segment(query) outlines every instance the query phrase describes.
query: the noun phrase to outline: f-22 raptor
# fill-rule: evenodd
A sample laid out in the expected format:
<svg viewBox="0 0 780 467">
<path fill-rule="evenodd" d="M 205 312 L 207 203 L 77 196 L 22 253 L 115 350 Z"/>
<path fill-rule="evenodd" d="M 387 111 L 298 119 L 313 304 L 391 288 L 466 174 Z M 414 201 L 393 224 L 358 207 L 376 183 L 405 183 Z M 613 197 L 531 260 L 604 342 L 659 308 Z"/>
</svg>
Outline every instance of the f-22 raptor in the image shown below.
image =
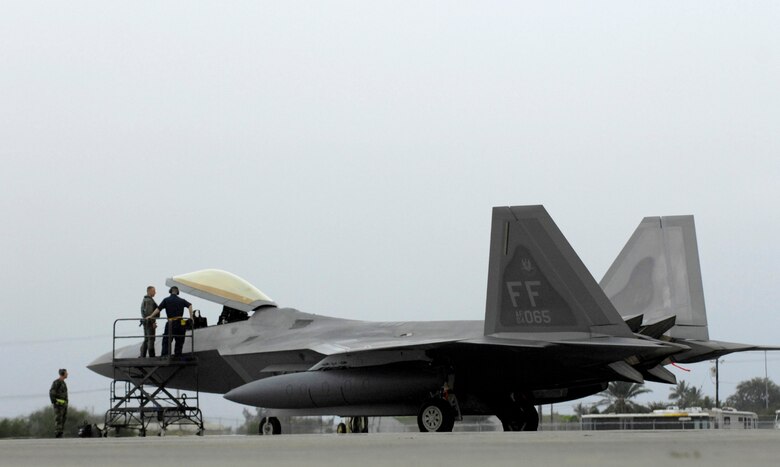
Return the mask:
<svg viewBox="0 0 780 467">
<path fill-rule="evenodd" d="M 248 318 L 193 330 L 193 357 L 198 363 L 198 375 L 190 368 L 174 375 L 168 387 L 224 394 L 231 401 L 267 409 L 259 429 L 264 435 L 281 433 L 278 415 L 337 415 L 349 418 L 353 431 L 365 430 L 367 416 L 416 416 L 420 431 L 449 431 L 464 415 L 496 415 L 506 431 L 534 431 L 539 424 L 535 406 L 572 400 L 599 393 L 612 381 L 676 383 L 675 376 L 663 366 L 675 362 L 695 362 L 742 350 L 770 348 L 709 341 L 692 216 L 644 219 L 599 286 L 542 205 L 493 208 L 485 321 L 371 322 L 333 318 L 281 307 L 243 279 L 226 272 L 211 269 L 169 278 L 165 284 L 223 305 L 223 317 L 242 316 Z M 137 357 L 137 347 L 129 346 L 107 353 L 88 365 L 90 369 L 113 378 L 112 359 Z"/>
</svg>

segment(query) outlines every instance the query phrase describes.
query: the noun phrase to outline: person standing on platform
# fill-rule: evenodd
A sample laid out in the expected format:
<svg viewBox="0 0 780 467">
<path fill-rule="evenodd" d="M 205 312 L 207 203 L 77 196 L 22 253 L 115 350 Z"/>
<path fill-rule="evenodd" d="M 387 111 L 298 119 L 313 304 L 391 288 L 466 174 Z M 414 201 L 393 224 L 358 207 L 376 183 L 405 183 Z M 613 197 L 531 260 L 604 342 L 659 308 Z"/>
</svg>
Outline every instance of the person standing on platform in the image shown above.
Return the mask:
<svg viewBox="0 0 780 467">
<path fill-rule="evenodd" d="M 50 399 L 53 406 L 55 417 L 55 438 L 62 438 L 67 415 L 68 401 L 68 392 L 65 380 L 68 376 L 68 373 L 66 369 L 59 369 L 59 377 L 53 381 L 50 391 Z"/>
<path fill-rule="evenodd" d="M 147 320 L 146 318 L 151 315 L 153 311 L 157 308 L 157 304 L 154 300 L 156 290 L 154 286 L 148 286 L 146 294 L 143 298 L 141 306 L 142 322 L 144 333 L 144 339 L 140 349 L 140 358 L 146 358 L 148 352 L 148 357 L 155 357 L 155 336 L 157 325 L 156 320 Z"/>
<path fill-rule="evenodd" d="M 179 297 L 179 291 L 178 287 L 174 286 L 169 289 L 170 296 L 164 299 L 146 319 L 150 320 L 158 316 L 161 310 L 166 310 L 167 320 L 163 337 L 162 342 L 161 356 L 168 356 L 170 352 L 169 346 L 171 338 L 175 341 L 174 352 L 174 356 L 181 356 L 185 338 L 185 328 L 182 322 L 184 307 L 188 308 L 190 320 L 193 316 L 192 304 L 185 300 Z"/>
</svg>

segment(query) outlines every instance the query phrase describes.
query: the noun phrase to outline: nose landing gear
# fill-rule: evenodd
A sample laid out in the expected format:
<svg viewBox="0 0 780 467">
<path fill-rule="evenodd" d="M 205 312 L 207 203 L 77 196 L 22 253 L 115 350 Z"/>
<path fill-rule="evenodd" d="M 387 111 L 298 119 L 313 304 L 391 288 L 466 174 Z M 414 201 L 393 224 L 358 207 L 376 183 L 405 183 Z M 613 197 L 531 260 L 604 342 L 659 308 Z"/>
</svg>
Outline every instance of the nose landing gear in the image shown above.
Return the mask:
<svg viewBox="0 0 780 467">
<path fill-rule="evenodd" d="M 259 427 L 259 435 L 277 435 L 281 434 L 281 425 L 277 417 L 263 417 L 260 422 Z"/>
<path fill-rule="evenodd" d="M 364 416 L 346 417 L 346 423 L 343 422 L 338 424 L 337 427 L 336 432 L 340 434 L 353 433 L 368 433 L 368 417 Z"/>
</svg>

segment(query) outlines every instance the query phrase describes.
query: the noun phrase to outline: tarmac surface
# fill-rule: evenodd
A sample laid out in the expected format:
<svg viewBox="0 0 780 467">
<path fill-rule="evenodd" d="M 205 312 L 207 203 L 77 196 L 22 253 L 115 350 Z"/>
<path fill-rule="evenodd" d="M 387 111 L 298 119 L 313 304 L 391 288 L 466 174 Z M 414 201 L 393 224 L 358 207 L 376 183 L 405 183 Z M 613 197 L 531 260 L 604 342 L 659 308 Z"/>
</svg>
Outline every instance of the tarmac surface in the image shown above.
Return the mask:
<svg viewBox="0 0 780 467">
<path fill-rule="evenodd" d="M 448 466 L 463 465 L 491 467 L 498 465 L 555 466 L 673 466 L 744 467 L 780 465 L 780 430 L 722 431 L 638 431 L 628 432 L 598 431 L 515 433 L 410 433 L 327 435 L 237 436 L 178 436 L 135 438 L 0 440 L 0 466 L 77 466 L 100 465 L 123 466 L 156 465 L 215 466 L 263 465 L 286 466 L 403 465 Z"/>
</svg>

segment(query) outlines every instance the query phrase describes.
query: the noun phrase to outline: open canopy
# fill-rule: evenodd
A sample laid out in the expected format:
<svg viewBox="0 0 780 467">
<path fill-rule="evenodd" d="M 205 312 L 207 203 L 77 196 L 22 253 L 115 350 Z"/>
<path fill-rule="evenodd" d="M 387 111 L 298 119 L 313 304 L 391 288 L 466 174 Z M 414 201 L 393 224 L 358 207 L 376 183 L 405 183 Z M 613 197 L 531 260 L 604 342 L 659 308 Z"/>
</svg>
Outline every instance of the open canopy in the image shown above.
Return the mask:
<svg viewBox="0 0 780 467">
<path fill-rule="evenodd" d="M 276 306 L 276 303 L 262 292 L 245 280 L 231 273 L 216 269 L 206 269 L 168 278 L 165 282 L 168 287 L 177 286 L 182 292 L 233 308 L 249 312 L 253 311 L 263 306 Z"/>
</svg>

